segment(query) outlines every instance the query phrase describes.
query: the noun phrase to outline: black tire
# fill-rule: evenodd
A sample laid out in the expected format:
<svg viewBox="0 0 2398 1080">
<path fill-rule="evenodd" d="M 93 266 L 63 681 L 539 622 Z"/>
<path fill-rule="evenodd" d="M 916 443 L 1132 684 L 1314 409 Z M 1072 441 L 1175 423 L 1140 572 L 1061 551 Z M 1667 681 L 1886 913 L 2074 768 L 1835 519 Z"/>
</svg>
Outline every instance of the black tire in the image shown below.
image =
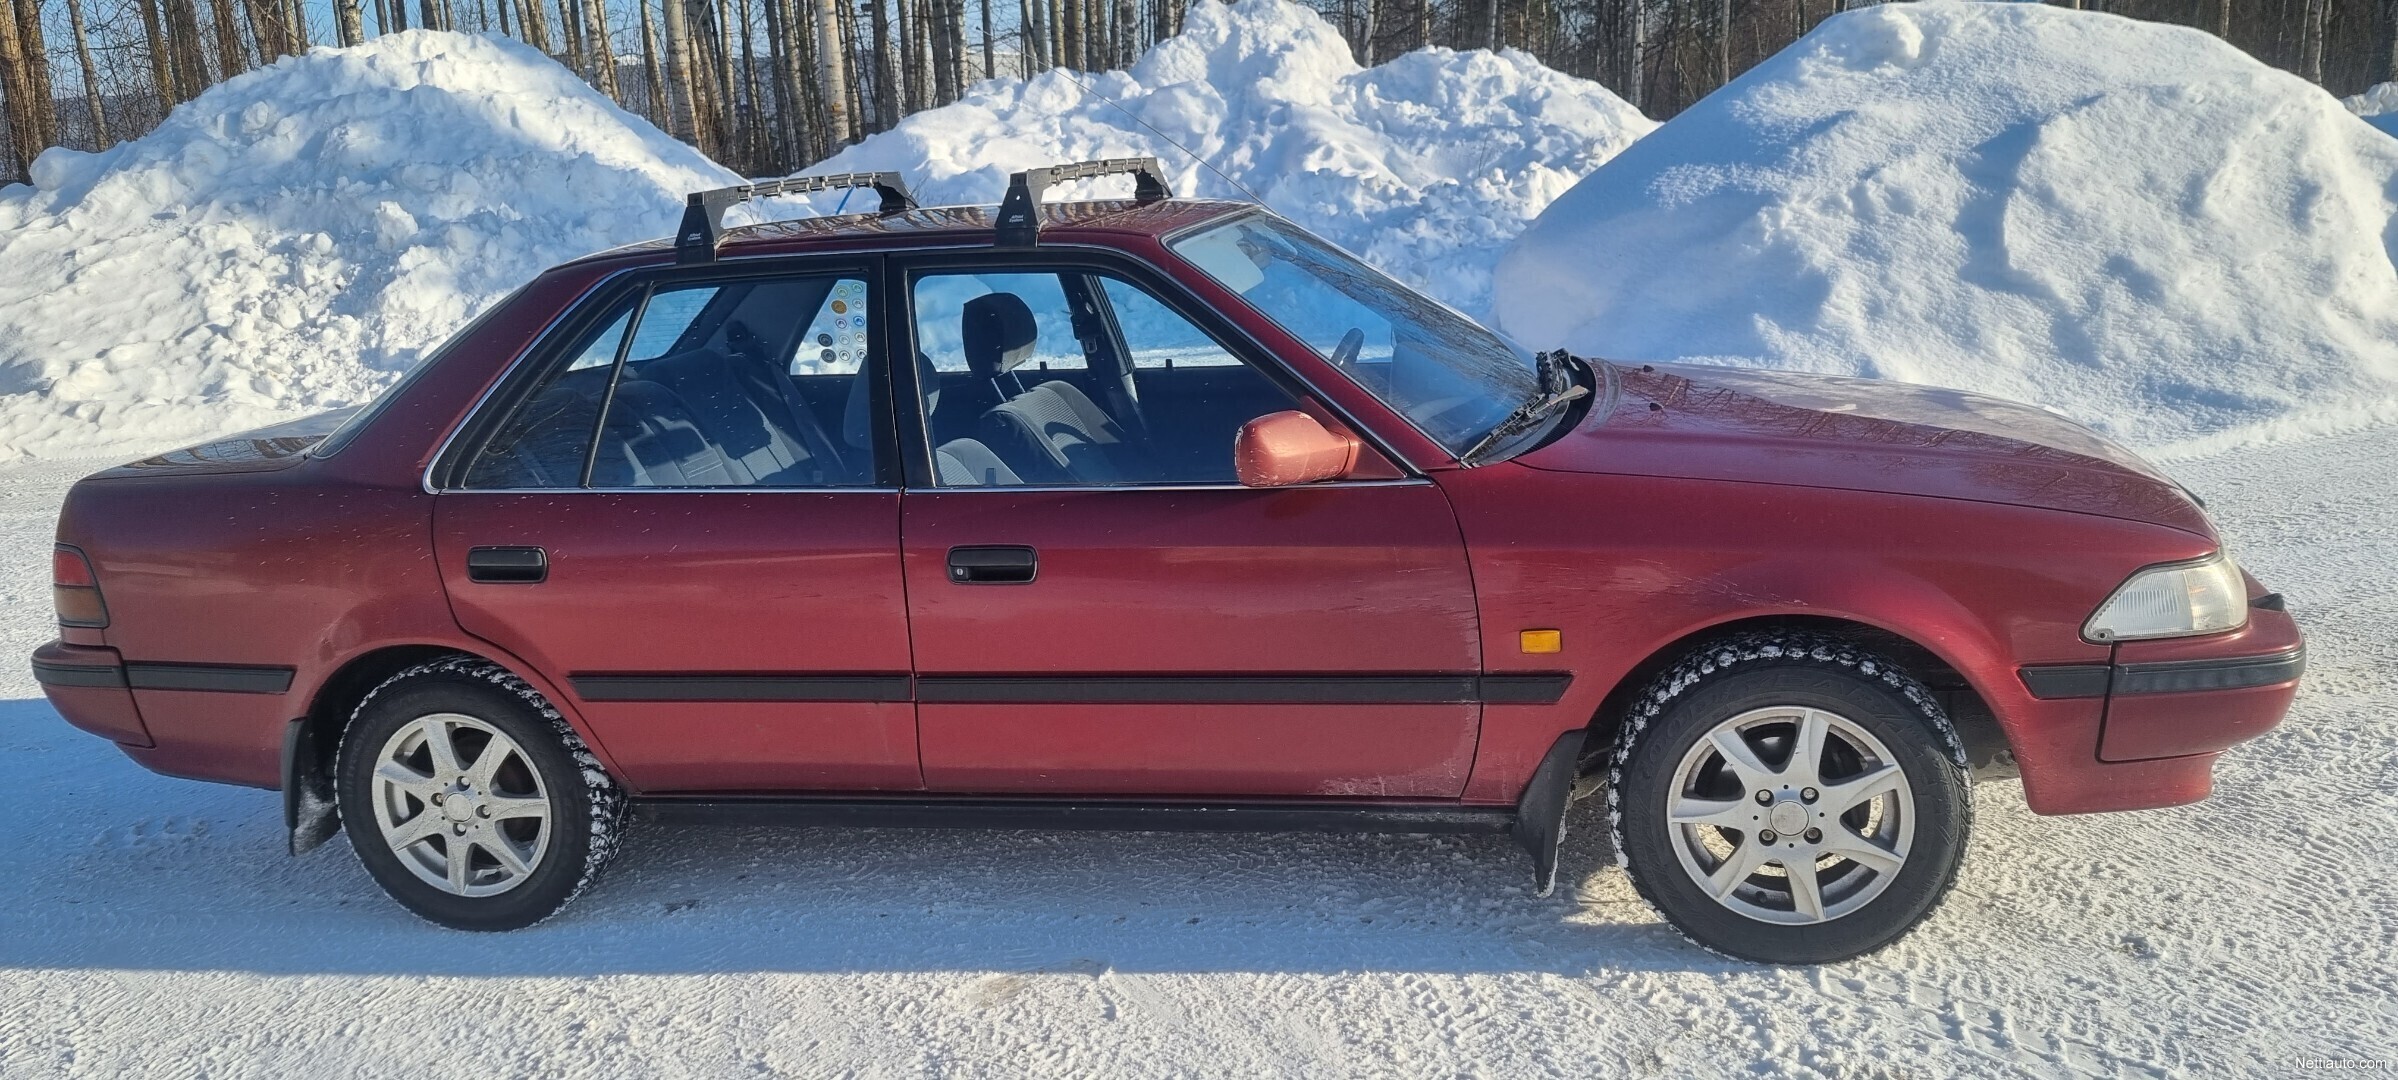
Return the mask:
<svg viewBox="0 0 2398 1080">
<path fill-rule="evenodd" d="M 1815 964 L 1854 958 L 1889 945 L 1930 915 L 1956 880 L 1971 827 L 1970 788 L 1962 744 L 1938 702 L 1921 683 L 1891 661 L 1838 638 L 1808 633 L 1756 633 L 1727 638 L 1685 657 L 1653 680 L 1628 714 L 1613 754 L 1609 778 L 1609 815 L 1620 860 L 1640 895 L 1693 943 L 1731 957 L 1774 964 Z M 1737 911 L 1700 886 L 1677 852 L 1682 836 L 1666 812 L 1687 753 L 1719 726 L 1752 710 L 1797 706 L 1834 712 L 1884 744 L 1911 789 L 1913 841 L 1896 873 L 1859 907 L 1817 922 L 1789 926 Z"/>
<path fill-rule="evenodd" d="M 371 877 L 397 902 L 431 922 L 458 930 L 499 931 L 531 926 L 556 913 L 588 887 L 615 852 L 622 831 L 625 803 L 622 793 L 576 733 L 537 691 L 502 667 L 475 657 L 452 657 L 415 666 L 394 675 L 366 695 L 352 715 L 339 747 L 336 783 L 341 817 L 353 848 Z M 373 780 L 379 754 L 395 732 L 425 716 L 458 713 L 503 732 L 522 751 L 520 765 L 536 772 L 549 804 L 547 847 L 515 884 L 491 896 L 455 895 L 418 877 L 384 839 L 375 815 Z"/>
</svg>

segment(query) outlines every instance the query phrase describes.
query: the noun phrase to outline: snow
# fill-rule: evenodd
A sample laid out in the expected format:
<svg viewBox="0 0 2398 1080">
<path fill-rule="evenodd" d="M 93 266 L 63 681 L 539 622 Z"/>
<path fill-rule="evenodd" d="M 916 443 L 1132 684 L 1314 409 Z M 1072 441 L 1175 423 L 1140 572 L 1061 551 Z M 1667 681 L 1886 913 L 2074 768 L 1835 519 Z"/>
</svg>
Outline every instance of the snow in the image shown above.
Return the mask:
<svg viewBox="0 0 2398 1080">
<path fill-rule="evenodd" d="M 2398 428 L 2191 459 L 2175 472 L 2206 496 L 2249 567 L 2288 596 L 2311 637 L 2307 689 L 2284 726 L 2224 756 L 2210 801 L 2169 811 L 2035 818 L 2011 783 L 1977 787 L 1975 834 L 1959 885 L 1933 919 L 1885 954 L 1815 970 L 1729 963 L 1689 946 L 1651 915 L 1612 866 L 1599 801 L 1576 808 L 1558 894 L 1534 899 L 1528 860 L 1503 837 L 1268 836 L 669 828 L 636 823 L 604 878 L 559 918 L 511 935 L 460 934 L 418 922 L 378 892 L 339 838 L 300 860 L 284 854 L 277 794 L 156 777 L 56 718 L 20 663 L 0 672 L 0 911 L 0 1076 L 416 1077 L 470 1070 L 599 1077 L 794 1076 L 2034 1076 L 2301 1075 L 2307 1062 L 2388 1063 L 2389 976 L 2398 969 L 2398 896 L 2385 886 L 2398 835 L 2362 824 L 2398 817 L 2398 583 L 2398 512 L 2385 463 L 2398 458 Z M 0 471 L 0 656 L 22 656 L 47 637 L 46 547 L 63 485 L 95 462 L 57 462 Z"/>
<path fill-rule="evenodd" d="M 33 185 L 0 189 L 0 459 L 137 454 L 367 399 L 473 313 L 549 265 L 602 248 L 672 234 L 684 194 L 739 179 L 606 100 L 552 61 L 509 39 L 415 31 L 286 60 L 213 88 L 148 136 L 96 155 L 53 149 L 35 164 Z M 1597 84 L 1557 74 L 1525 54 L 1426 50 L 1362 70 L 1330 23 L 1286 0 L 1194 4 L 1184 34 L 1154 47 L 1131 72 L 996 80 L 848 150 L 818 169 L 899 168 L 927 202 L 997 202 L 1009 171 L 1062 161 L 1135 154 L 1159 155 L 1181 193 L 1248 198 L 1172 144 L 1189 147 L 1282 211 L 1471 310 L 1486 301 L 1491 261 L 1545 203 L 1654 125 Z M 825 196 L 762 207 L 765 217 L 833 211 L 841 200 Z"/>
<path fill-rule="evenodd" d="M 142 453 L 368 398 L 482 307 L 554 263 L 621 243 L 672 233 L 684 193 L 738 178 L 612 104 L 535 50 L 507 39 L 415 31 L 379 38 L 362 48 L 315 51 L 227 81 L 176 110 L 155 133 L 95 155 L 53 148 L 33 164 L 33 184 L 0 188 L 0 458 Z"/>
<path fill-rule="evenodd" d="M 2052 406 L 2134 445 L 2176 456 L 2398 418 L 2398 270 L 2392 267 L 2398 143 L 2361 123 L 2329 95 L 2200 31 L 2036 4 L 1934 2 L 1873 7 L 1837 17 L 1641 141 L 1552 203 L 1499 263 L 1495 308 L 1503 327 L 1531 347 L 1565 346 L 1609 357 L 1757 365 L 1934 383 Z"/>
<path fill-rule="evenodd" d="M 2342 105 L 2378 129 L 2393 135 L 2398 135 L 2398 83 L 2385 82 L 2372 86 L 2362 93 L 2342 99 Z"/>
<path fill-rule="evenodd" d="M 1495 255 L 1552 199 L 1656 125 L 1604 87 L 1548 69 L 1520 51 L 1423 49 L 1363 70 L 1334 26 L 1304 7 L 1281 0 L 1191 4 L 1183 33 L 1152 48 L 1130 71 L 1089 74 L 1054 71 L 1026 80 L 1006 78 L 982 82 L 957 103 L 918 114 L 826 162 L 825 170 L 899 170 L 926 203 L 996 203 L 1013 171 L 1063 161 L 1146 155 L 1160 158 L 1176 194 L 1246 200 L 1253 194 L 1283 215 L 1466 311 L 1486 307 Z M 1130 180 L 1113 179 L 1060 188 L 1058 197 L 1129 196 Z"/>
</svg>

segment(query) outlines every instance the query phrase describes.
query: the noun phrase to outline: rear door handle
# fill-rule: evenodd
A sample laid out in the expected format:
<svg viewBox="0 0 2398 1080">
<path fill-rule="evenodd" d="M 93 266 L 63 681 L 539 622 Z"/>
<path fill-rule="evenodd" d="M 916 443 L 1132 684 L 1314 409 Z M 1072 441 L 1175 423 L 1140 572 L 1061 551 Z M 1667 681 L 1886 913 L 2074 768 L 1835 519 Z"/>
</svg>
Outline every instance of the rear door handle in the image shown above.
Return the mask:
<svg viewBox="0 0 2398 1080">
<path fill-rule="evenodd" d="M 466 563 L 468 581 L 482 583 L 540 583 L 546 579 L 548 562 L 545 550 L 541 547 L 523 546 L 488 546 L 470 548 Z"/>
<path fill-rule="evenodd" d="M 1029 546 L 997 545 L 993 546 L 963 546 L 950 549 L 947 563 L 950 582 L 958 584 L 1032 583 L 1037 573 L 1037 553 Z"/>
</svg>

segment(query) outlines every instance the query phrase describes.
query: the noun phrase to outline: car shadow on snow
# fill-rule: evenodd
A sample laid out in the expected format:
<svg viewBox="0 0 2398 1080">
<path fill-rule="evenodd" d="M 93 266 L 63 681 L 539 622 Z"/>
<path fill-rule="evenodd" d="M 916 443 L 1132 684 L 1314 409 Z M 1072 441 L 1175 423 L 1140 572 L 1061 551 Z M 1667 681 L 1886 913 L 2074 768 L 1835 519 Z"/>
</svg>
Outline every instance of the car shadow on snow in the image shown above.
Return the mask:
<svg viewBox="0 0 2398 1080">
<path fill-rule="evenodd" d="M 0 702 L 0 813 L 21 825 L 0 841 L 0 968 L 250 971 L 273 974 L 403 974 L 472 977 L 745 972 L 988 971 L 1040 972 L 1588 972 L 1740 967 L 1687 945 L 1640 905 L 1616 869 L 1598 803 L 1577 807 L 1558 893 L 1533 897 L 1529 859 L 1505 837 L 1279 834 L 1096 833 L 675 827 L 634 823 L 619 857 L 586 895 L 546 924 L 508 934 L 471 934 L 440 929 L 410 916 L 376 889 L 339 838 L 303 859 L 286 856 L 277 794 L 155 777 L 59 720 L 42 700 Z"/>
</svg>

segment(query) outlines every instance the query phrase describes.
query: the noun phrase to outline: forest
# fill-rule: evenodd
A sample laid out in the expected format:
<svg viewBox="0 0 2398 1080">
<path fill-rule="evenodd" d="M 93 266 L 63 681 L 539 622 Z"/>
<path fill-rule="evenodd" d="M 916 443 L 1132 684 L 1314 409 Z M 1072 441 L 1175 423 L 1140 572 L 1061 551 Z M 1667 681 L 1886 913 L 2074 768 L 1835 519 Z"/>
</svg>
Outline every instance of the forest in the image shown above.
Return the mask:
<svg viewBox="0 0 2398 1080">
<path fill-rule="evenodd" d="M 507 35 L 540 48 L 612 99 L 733 169 L 759 176 L 793 173 L 915 112 L 955 101 L 981 79 L 1065 68 L 1088 72 L 1128 67 L 1146 48 L 1178 31 L 1187 4 L 1217 0 L 0 0 L 0 90 L 8 126 L 0 182 L 25 179 L 32 160 L 52 145 L 92 151 L 148 132 L 175 106 L 218 82 L 298 52 L 419 28 Z M 1362 65 L 1428 46 L 1524 50 L 1554 69 L 1600 82 L 1654 118 L 1668 118 L 1849 6 L 1852 0 L 1305 0 L 1342 31 Z M 2339 94 L 2358 92 L 2398 72 L 2398 0 L 2077 0 L 2072 6 L 2200 28 Z"/>
</svg>

